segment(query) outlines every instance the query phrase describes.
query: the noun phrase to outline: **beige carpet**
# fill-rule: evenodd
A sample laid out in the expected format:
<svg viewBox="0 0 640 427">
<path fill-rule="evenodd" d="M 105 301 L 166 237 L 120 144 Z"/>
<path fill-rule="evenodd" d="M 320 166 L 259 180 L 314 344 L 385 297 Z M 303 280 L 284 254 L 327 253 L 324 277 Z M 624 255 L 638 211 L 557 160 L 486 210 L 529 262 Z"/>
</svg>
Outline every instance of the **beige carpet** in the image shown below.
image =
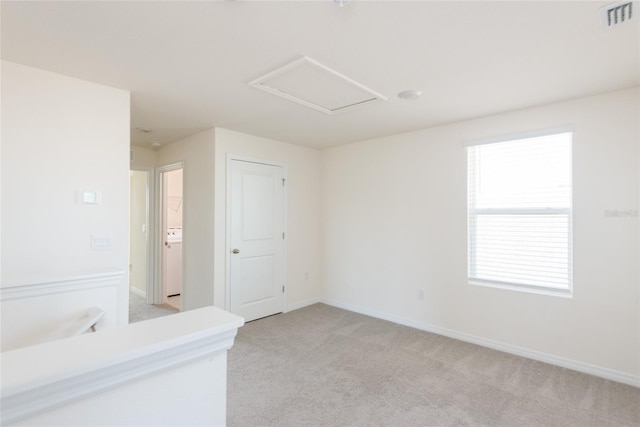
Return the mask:
<svg viewBox="0 0 640 427">
<path fill-rule="evenodd" d="M 249 323 L 240 329 L 235 344 L 228 356 L 228 426 L 234 426 L 505 426 L 640 426 L 640 389 L 470 344 L 324 305 L 317 304 L 287 314 L 275 316 Z"/>
<path fill-rule="evenodd" d="M 129 323 L 134 323 L 154 318 L 161 317 L 177 313 L 180 310 L 168 304 L 154 305 L 147 304 L 145 298 L 142 297 L 130 291 L 129 296 Z"/>
</svg>

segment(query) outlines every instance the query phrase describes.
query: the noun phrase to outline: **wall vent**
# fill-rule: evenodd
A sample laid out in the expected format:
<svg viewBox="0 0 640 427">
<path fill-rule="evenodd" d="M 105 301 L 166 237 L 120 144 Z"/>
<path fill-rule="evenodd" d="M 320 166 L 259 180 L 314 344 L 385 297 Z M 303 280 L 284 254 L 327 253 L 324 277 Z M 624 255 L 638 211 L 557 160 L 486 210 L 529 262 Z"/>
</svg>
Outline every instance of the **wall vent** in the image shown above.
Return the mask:
<svg viewBox="0 0 640 427">
<path fill-rule="evenodd" d="M 633 18 L 633 2 L 627 2 L 618 2 L 606 6 L 601 9 L 602 21 L 605 28 L 610 28 L 623 23 L 627 22 Z"/>
</svg>

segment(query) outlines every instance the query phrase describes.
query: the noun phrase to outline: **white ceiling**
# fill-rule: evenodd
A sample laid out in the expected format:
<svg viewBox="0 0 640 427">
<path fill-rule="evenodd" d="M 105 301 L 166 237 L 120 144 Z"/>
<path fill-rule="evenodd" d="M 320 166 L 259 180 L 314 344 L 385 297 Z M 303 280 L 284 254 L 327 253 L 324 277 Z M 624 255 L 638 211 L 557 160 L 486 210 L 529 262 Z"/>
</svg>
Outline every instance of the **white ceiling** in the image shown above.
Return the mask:
<svg viewBox="0 0 640 427">
<path fill-rule="evenodd" d="M 118 2 L 2 1 L 2 58 L 12 61 L 128 90 L 132 92 L 132 127 L 153 129 L 150 135 L 132 131 L 132 144 L 147 145 L 154 139 L 166 144 L 209 127 L 217 126 L 311 147 L 326 147 L 553 102 L 640 85 L 640 4 L 634 3 L 635 19 L 614 29 L 603 29 L 599 8 L 612 2 L 488 2 L 352 1 L 341 7 L 332 0 L 317 1 Z M 249 81 L 305 55 L 386 96 L 388 100 L 330 116 L 248 86 Z M 408 89 L 421 89 L 424 95 L 417 101 L 400 100 L 396 93 Z"/>
</svg>

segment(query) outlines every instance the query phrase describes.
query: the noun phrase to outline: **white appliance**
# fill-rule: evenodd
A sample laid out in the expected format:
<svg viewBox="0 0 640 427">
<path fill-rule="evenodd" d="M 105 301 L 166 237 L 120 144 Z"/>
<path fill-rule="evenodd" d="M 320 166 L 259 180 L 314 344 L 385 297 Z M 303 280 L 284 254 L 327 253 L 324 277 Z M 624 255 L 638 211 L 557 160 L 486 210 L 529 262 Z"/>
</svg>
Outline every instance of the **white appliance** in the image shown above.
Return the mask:
<svg viewBox="0 0 640 427">
<path fill-rule="evenodd" d="M 165 271 L 166 297 L 181 295 L 182 283 L 182 228 L 172 227 L 167 229 L 166 244 L 166 254 Z"/>
</svg>

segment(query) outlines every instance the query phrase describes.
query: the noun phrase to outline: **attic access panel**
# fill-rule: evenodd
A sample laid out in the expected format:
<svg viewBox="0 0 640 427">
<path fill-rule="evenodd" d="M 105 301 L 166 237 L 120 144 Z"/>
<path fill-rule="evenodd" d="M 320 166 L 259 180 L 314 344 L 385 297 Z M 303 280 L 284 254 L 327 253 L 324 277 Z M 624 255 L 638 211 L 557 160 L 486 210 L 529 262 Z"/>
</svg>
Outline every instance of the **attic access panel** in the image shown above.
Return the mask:
<svg viewBox="0 0 640 427">
<path fill-rule="evenodd" d="M 387 100 L 384 96 L 308 57 L 303 57 L 288 64 L 250 82 L 250 86 L 328 114 L 346 111 L 372 103 Z"/>
</svg>

